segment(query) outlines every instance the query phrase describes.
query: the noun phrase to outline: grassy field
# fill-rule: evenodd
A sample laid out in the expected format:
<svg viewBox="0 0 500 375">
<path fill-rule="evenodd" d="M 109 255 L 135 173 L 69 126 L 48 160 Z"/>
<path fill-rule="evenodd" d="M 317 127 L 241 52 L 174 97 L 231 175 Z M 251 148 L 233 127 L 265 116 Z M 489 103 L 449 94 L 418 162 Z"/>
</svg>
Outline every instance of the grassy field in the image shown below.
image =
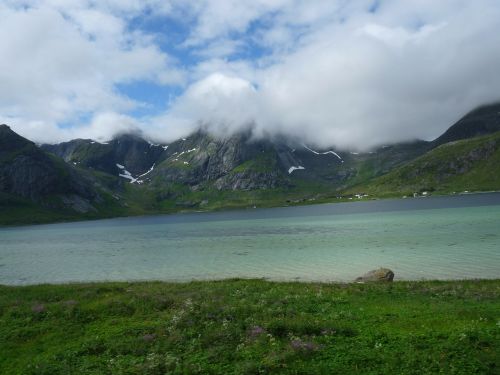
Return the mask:
<svg viewBox="0 0 500 375">
<path fill-rule="evenodd" d="M 110 283 L 0 287 L 0 374 L 238 374 L 281 373 L 300 374 L 494 374 L 500 372 L 500 280 L 437 282 L 397 282 L 390 284 L 343 284 L 277 283 L 260 280 L 228 280 L 209 282 L 175 283 L 148 282 L 144 283 Z"/>
</svg>

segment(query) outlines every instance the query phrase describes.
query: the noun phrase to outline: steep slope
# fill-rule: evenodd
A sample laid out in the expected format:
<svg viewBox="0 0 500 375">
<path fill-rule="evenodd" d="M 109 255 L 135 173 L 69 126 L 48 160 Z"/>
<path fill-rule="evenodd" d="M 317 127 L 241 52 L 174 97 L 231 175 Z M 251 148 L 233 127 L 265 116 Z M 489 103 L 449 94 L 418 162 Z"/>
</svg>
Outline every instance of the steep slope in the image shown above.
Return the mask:
<svg viewBox="0 0 500 375">
<path fill-rule="evenodd" d="M 104 172 L 114 175 L 125 174 L 124 171 L 128 171 L 132 176 L 137 176 L 147 171 L 152 165 L 160 160 L 162 154 L 165 150 L 164 146 L 146 141 L 137 135 L 131 134 L 125 134 L 119 136 L 108 142 L 102 143 L 88 139 L 78 139 L 54 145 L 42 145 L 41 148 L 62 158 L 67 162 L 81 167 L 85 167 Z M 123 166 L 123 168 L 117 166 Z"/>
<path fill-rule="evenodd" d="M 287 185 L 286 177 L 282 172 L 275 147 L 271 142 L 263 141 L 252 141 L 246 133 L 222 139 L 211 136 L 200 131 L 187 138 L 176 141 L 169 145 L 164 159 L 151 174 L 150 179 L 156 185 L 164 183 L 180 183 L 188 185 L 194 189 L 198 189 L 211 185 L 218 189 L 245 190 L 263 188 L 269 188 Z"/>
<path fill-rule="evenodd" d="M 165 145 L 154 145 L 135 135 L 123 135 L 104 144 L 89 140 L 76 140 L 56 145 L 43 145 L 44 150 L 49 150 L 62 157 L 70 164 L 85 168 L 94 173 L 99 172 L 101 180 L 106 176 L 113 181 L 112 176 L 117 177 L 124 183 L 123 188 L 109 184 L 129 207 L 134 207 L 135 212 L 169 212 L 183 208 L 200 208 L 207 209 L 231 206 L 276 205 L 322 199 L 336 195 L 337 191 L 382 174 L 428 150 L 428 143 L 422 141 L 384 147 L 369 153 L 342 152 L 331 149 L 321 150 L 286 138 L 254 139 L 247 132 L 224 138 L 218 138 L 200 130 L 187 137 Z"/>
<path fill-rule="evenodd" d="M 361 192 L 377 196 L 410 195 L 414 193 L 431 192 L 443 194 L 467 191 L 483 191 L 500 190 L 500 132 L 490 135 L 446 143 L 430 151 L 424 155 L 384 175 L 369 182 L 355 187 L 350 192 Z"/>
<path fill-rule="evenodd" d="M 116 205 L 108 198 L 111 194 L 102 184 L 89 173 L 83 170 L 72 167 L 59 158 L 43 151 L 32 142 L 20 136 L 14 132 L 6 125 L 0 125 L 0 223 L 31 222 L 40 222 L 80 217 L 82 215 L 99 216 L 100 210 Z"/>
<path fill-rule="evenodd" d="M 199 130 L 188 137 L 175 141 L 168 145 L 156 145 L 144 140 L 137 135 L 123 135 L 105 143 L 81 139 L 54 145 L 43 145 L 42 148 L 55 154 L 71 164 L 119 177 L 133 184 L 149 184 L 151 188 L 170 191 L 173 185 L 177 185 L 176 190 L 182 190 L 179 185 L 194 191 L 210 189 L 240 191 L 271 189 L 288 189 L 293 188 L 309 190 L 332 191 L 365 181 L 370 178 L 386 173 L 393 168 L 429 150 L 429 143 L 421 141 L 383 147 L 373 152 L 362 153 L 346 152 L 330 149 L 322 150 L 286 138 L 262 139 L 258 140 L 252 139 L 249 133 L 243 133 L 224 138 L 218 138 Z"/>
<path fill-rule="evenodd" d="M 16 134 L 7 125 L 0 125 L 0 190 L 5 193 L 17 195 L 35 201 L 39 201 L 51 194 L 62 194 L 67 195 L 74 194 L 86 199 L 93 199 L 98 197 L 97 192 L 92 187 L 90 182 L 77 174 L 75 170 L 69 167 L 64 163 L 40 150 L 35 144 Z"/>
<path fill-rule="evenodd" d="M 442 135 L 432 142 L 434 147 L 449 142 L 464 139 L 472 138 L 478 136 L 490 134 L 500 131 L 500 103 L 495 103 L 497 104 L 488 105 L 477 108 L 466 115 L 453 125 Z"/>
</svg>

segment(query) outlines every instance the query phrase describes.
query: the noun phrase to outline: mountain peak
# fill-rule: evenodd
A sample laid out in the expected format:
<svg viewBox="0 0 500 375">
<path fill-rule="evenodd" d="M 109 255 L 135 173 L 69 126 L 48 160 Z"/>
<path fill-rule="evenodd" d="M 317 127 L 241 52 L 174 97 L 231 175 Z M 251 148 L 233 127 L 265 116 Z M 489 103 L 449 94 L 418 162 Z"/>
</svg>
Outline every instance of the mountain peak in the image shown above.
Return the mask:
<svg viewBox="0 0 500 375">
<path fill-rule="evenodd" d="M 500 131 L 500 103 L 488 104 L 475 109 L 464 116 L 439 137 L 433 141 L 434 145 L 439 145 L 450 142 L 493 133 Z"/>
<path fill-rule="evenodd" d="M 8 125 L 2 124 L 0 127 L 0 154 L 7 153 L 18 149 L 27 145 L 34 145 L 34 143 L 14 132 Z"/>
</svg>

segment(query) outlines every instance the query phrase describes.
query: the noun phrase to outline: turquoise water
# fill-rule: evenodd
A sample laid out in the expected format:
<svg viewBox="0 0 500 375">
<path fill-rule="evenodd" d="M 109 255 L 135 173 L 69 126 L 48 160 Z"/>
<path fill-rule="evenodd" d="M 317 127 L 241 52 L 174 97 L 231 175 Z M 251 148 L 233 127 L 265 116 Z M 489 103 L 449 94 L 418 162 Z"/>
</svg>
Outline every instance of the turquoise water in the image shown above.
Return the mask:
<svg viewBox="0 0 500 375">
<path fill-rule="evenodd" d="M 177 215 L 104 220 L 98 221 L 0 229 L 0 284 L 56 283 L 74 281 L 127 280 L 168 280 L 215 279 L 235 277 L 293 280 L 349 281 L 371 269 L 382 266 L 393 269 L 398 279 L 500 278 L 500 194 L 357 203 L 242 211 L 225 213 Z"/>
</svg>

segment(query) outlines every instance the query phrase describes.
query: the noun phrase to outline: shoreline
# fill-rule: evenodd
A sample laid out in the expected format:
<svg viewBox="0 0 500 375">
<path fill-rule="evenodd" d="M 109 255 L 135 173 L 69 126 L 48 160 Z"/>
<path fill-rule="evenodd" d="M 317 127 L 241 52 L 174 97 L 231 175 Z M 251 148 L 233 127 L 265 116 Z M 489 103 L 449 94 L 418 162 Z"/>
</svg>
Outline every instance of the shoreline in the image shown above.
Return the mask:
<svg viewBox="0 0 500 375">
<path fill-rule="evenodd" d="M 184 285 L 197 284 L 222 283 L 241 282 L 262 282 L 272 284 L 287 284 L 336 286 L 361 285 L 386 285 L 406 283 L 450 283 L 473 282 L 500 282 L 500 276 L 492 278 L 468 278 L 446 279 L 395 279 L 390 282 L 380 281 L 376 282 L 348 281 L 340 281 L 293 279 L 250 278 L 240 277 L 206 279 L 176 280 L 145 279 L 131 280 L 111 280 L 79 281 L 47 282 L 28 284 L 4 284 L 0 283 L 0 288 L 21 288 L 50 286 L 57 287 L 64 287 L 68 286 L 81 287 L 86 287 L 113 284 L 120 285 L 120 284 L 129 285 L 159 284 L 183 286 Z"/>
<path fill-rule="evenodd" d="M 500 190 L 494 191 L 485 191 L 463 192 L 452 194 L 432 194 L 427 196 L 409 197 L 393 196 L 375 197 L 371 197 L 360 199 L 346 199 L 328 198 L 311 201 L 306 201 L 295 203 L 296 204 L 262 206 L 258 207 L 228 207 L 205 210 L 182 210 L 171 212 L 159 212 L 131 215 L 122 215 L 97 218 L 93 217 L 43 222 L 37 223 L 30 223 L 0 224 L 0 230 L 5 229 L 31 227 L 29 226 L 37 227 L 47 225 L 61 224 L 84 223 L 99 222 L 105 220 L 117 220 L 122 219 L 124 220 L 138 218 L 150 218 L 182 216 L 190 215 L 195 216 L 199 214 L 218 214 L 244 212 L 255 212 L 260 210 L 281 209 L 300 207 L 321 206 L 335 204 L 351 204 L 375 202 L 386 201 L 399 201 L 426 200 L 436 198 L 456 197 L 467 196 L 478 196 L 488 194 L 500 194 Z"/>
</svg>

